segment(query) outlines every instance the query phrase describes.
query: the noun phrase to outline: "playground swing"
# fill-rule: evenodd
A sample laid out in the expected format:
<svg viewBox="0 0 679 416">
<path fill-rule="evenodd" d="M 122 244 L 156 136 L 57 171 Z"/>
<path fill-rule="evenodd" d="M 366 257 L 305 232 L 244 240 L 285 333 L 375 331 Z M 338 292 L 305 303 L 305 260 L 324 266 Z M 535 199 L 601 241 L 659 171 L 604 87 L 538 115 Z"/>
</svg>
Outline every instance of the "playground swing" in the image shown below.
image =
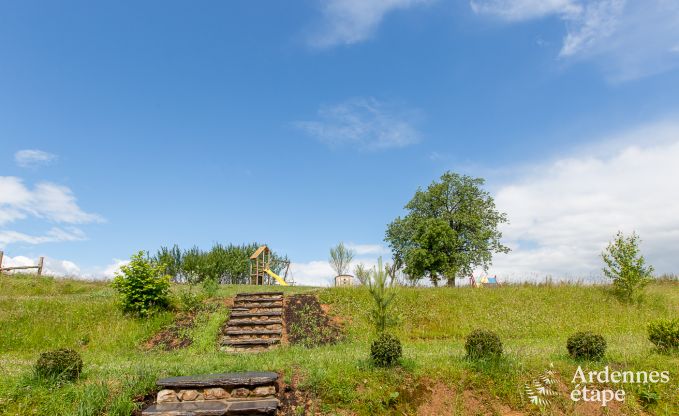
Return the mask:
<svg viewBox="0 0 679 416">
<path fill-rule="evenodd" d="M 258 248 L 250 257 L 250 284 L 257 285 L 271 285 L 275 282 L 282 286 L 289 286 L 287 279 L 290 266 L 290 262 L 286 260 L 285 267 L 285 272 L 282 278 L 270 269 L 271 257 L 271 250 L 265 245 Z"/>
</svg>

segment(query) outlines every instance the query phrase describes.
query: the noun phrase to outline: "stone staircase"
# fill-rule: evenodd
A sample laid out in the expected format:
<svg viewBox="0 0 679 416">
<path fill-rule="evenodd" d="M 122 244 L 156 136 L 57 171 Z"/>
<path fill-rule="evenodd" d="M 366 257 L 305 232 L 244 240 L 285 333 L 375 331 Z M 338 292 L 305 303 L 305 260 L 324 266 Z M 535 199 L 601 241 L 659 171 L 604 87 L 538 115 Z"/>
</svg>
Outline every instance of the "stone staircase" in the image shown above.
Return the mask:
<svg viewBox="0 0 679 416">
<path fill-rule="evenodd" d="M 142 416 L 225 416 L 248 415 L 275 415 L 280 404 L 276 396 L 278 375 L 273 372 L 247 372 L 245 373 L 230 373 L 168 378 L 158 380 L 157 385 L 162 388 L 157 395 L 156 403 L 142 411 Z"/>
<path fill-rule="evenodd" d="M 260 292 L 258 293 L 240 293 L 236 295 L 229 320 L 223 328 L 220 340 L 221 350 L 229 352 L 257 352 L 273 348 L 280 344 L 283 333 L 283 292 Z"/>
</svg>

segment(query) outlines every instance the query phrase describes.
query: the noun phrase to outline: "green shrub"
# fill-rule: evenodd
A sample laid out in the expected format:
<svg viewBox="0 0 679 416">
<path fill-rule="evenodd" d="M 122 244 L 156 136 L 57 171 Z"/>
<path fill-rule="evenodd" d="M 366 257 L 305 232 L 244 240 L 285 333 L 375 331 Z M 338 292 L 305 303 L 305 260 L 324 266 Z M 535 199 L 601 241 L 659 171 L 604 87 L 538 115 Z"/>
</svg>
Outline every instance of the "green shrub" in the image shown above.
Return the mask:
<svg viewBox="0 0 679 416">
<path fill-rule="evenodd" d="M 130 263 L 121 267 L 121 274 L 117 274 L 113 282 L 113 286 L 121 294 L 121 304 L 124 312 L 146 317 L 158 309 L 166 309 L 169 305 L 169 293 L 170 281 L 168 276 L 162 274 L 162 266 L 145 259 L 143 250 L 132 256 Z"/>
<path fill-rule="evenodd" d="M 603 357 L 606 351 L 607 344 L 603 336 L 590 332 L 579 332 L 570 336 L 567 341 L 567 348 L 570 356 L 575 359 L 597 360 Z"/>
<path fill-rule="evenodd" d="M 35 368 L 36 373 L 39 377 L 48 378 L 54 378 L 71 381 L 77 379 L 82 371 L 83 363 L 79 354 L 75 351 L 71 349 L 59 349 L 41 353 L 37 361 Z"/>
<path fill-rule="evenodd" d="M 665 352 L 679 349 L 679 318 L 673 319 L 661 319 L 651 322 L 648 326 L 648 332 L 649 340 L 661 351 Z"/>
<path fill-rule="evenodd" d="M 381 333 L 373 342 L 371 346 L 371 359 L 374 364 L 381 367 L 387 367 L 395 365 L 402 355 L 402 348 L 400 340 L 391 334 L 385 333 Z"/>
<path fill-rule="evenodd" d="M 467 337 L 465 344 L 465 350 L 468 358 L 472 359 L 487 358 L 494 358 L 502 355 L 503 349 L 501 341 L 498 335 L 493 332 L 479 329 L 472 331 Z"/>
</svg>

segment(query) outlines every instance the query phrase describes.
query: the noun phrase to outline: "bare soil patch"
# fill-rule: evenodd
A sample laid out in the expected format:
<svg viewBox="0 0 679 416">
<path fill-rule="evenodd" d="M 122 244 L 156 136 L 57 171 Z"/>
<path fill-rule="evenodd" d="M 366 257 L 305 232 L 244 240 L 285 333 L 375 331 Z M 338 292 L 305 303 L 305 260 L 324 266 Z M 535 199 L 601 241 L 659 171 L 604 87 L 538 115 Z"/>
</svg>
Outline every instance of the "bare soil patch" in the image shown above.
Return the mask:
<svg viewBox="0 0 679 416">
<path fill-rule="evenodd" d="M 159 348 L 166 351 L 174 350 L 187 347 L 191 345 L 192 341 L 188 334 L 189 330 L 194 327 L 197 312 L 186 313 L 182 312 L 176 316 L 175 321 L 167 327 L 158 332 L 151 338 L 145 342 L 144 349 L 148 349 Z"/>
<path fill-rule="evenodd" d="M 341 329 L 338 323 L 332 321 L 326 313 L 329 309 L 328 305 L 321 305 L 315 295 L 309 294 L 300 294 L 287 297 L 285 304 L 285 318 L 287 341 L 291 344 L 299 344 L 308 347 L 334 343 L 340 339 L 341 333 Z"/>
<path fill-rule="evenodd" d="M 154 390 L 153 392 L 150 392 L 143 396 L 139 396 L 134 398 L 134 402 L 138 405 L 136 410 L 132 412 L 131 416 L 142 416 L 142 410 L 155 403 L 156 396 L 158 391 Z"/>
</svg>

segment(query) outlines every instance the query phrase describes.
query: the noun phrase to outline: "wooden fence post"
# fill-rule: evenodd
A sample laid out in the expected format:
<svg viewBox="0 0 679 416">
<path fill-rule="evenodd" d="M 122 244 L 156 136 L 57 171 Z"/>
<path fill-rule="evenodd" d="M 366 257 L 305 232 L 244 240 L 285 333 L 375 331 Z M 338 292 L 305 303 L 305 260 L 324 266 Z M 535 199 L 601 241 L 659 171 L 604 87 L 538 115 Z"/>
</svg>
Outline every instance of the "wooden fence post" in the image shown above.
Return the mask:
<svg viewBox="0 0 679 416">
<path fill-rule="evenodd" d="M 43 269 L 44 257 L 40 257 L 39 260 L 38 264 L 38 268 L 37 275 L 40 276 L 41 276 Z"/>
<path fill-rule="evenodd" d="M 0 274 L 2 274 L 2 265 L 4 254 L 4 252 L 2 251 L 0 251 Z"/>
</svg>

